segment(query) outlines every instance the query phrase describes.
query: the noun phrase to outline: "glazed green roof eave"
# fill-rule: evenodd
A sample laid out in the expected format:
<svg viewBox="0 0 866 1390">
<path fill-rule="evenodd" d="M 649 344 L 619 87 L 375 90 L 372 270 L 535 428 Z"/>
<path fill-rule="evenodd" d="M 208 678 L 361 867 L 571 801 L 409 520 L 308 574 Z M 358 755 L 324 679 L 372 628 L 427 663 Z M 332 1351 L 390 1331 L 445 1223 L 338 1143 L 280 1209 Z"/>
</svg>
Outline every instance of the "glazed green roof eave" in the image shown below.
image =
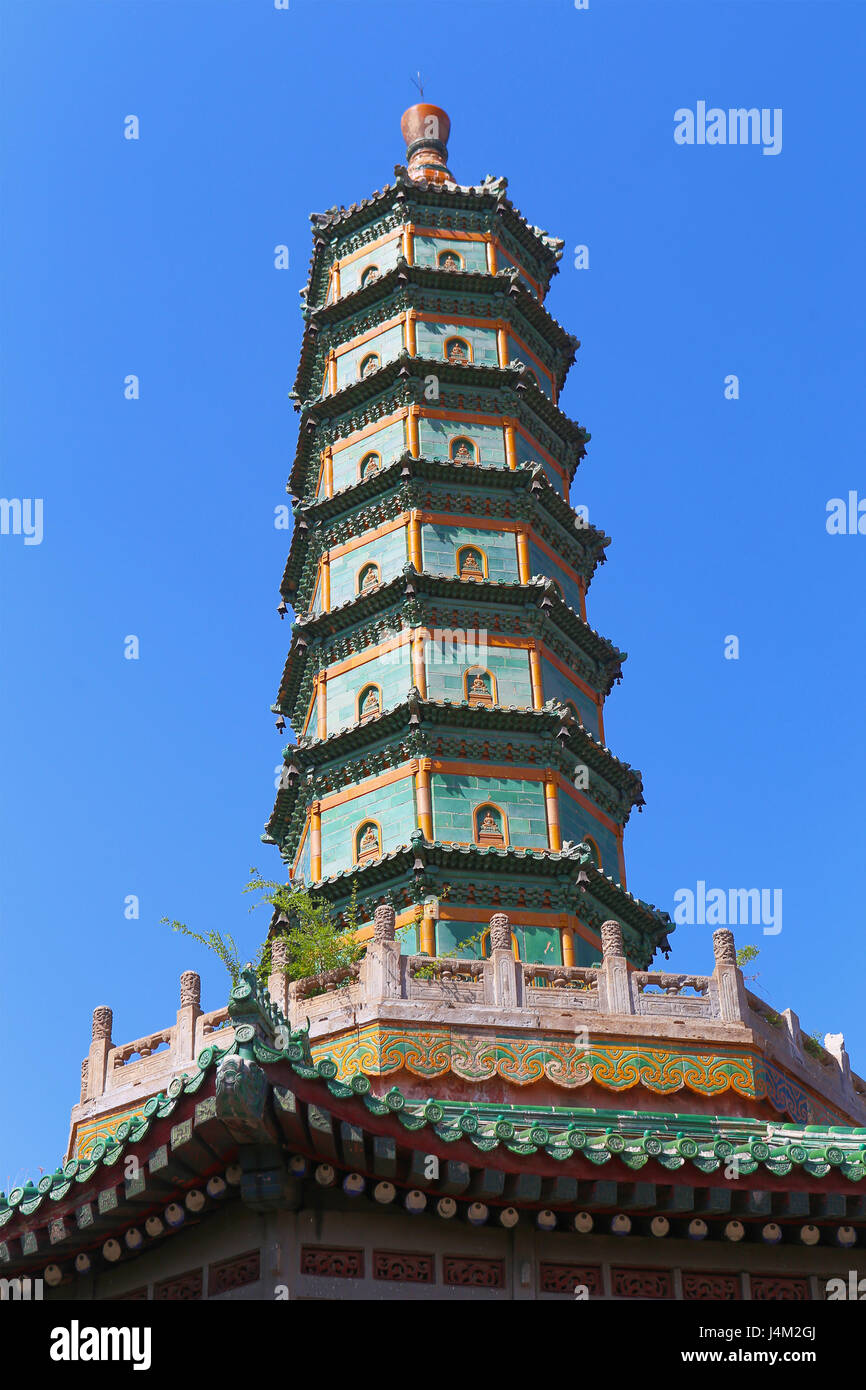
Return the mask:
<svg viewBox="0 0 866 1390">
<path fill-rule="evenodd" d="M 572 479 L 591 437 L 587 430 L 569 417 L 539 389 L 524 380 L 525 374 L 516 368 L 471 364 L 463 366 L 448 361 L 411 356 L 404 350 L 399 356 L 370 374 L 330 395 L 318 397 L 302 408 L 296 455 L 289 477 L 288 489 L 294 495 L 313 495 L 309 471 L 315 455 L 319 426 L 328 426 L 328 438 L 347 437 L 357 426 L 341 434 L 337 432 L 340 420 L 346 417 L 358 419 L 357 411 L 366 404 L 378 402 L 383 406 L 376 419 L 423 402 L 425 383 L 433 368 L 441 389 L 451 386 L 509 393 L 510 405 L 498 400 L 489 400 L 487 409 L 480 412 L 497 416 L 531 414 L 555 436 L 566 459 L 561 465 L 568 478 Z"/>
<path fill-rule="evenodd" d="M 323 213 L 310 213 L 314 239 L 307 284 L 312 293 L 321 292 L 323 273 L 333 258 L 333 246 L 342 238 L 391 211 L 398 213 L 401 222 L 424 223 L 418 215 L 428 209 L 436 214 L 440 211 L 467 209 L 485 211 L 502 220 L 503 227 L 542 272 L 543 287 L 546 291 L 553 276 L 558 273 L 564 242 L 533 226 L 505 195 L 506 177 L 492 178 L 479 185 L 436 185 L 422 184 L 410 178 L 405 166 L 395 165 L 395 183 L 375 191 L 373 195 L 347 207 L 335 206 Z"/>
<path fill-rule="evenodd" d="M 665 943 L 674 926 L 668 913 L 637 898 L 579 854 L 577 845 L 560 851 L 486 847 L 425 840 L 421 831 L 416 829 L 410 840 L 376 859 L 341 870 L 310 885 L 334 903 L 349 897 L 353 884 L 357 884 L 359 893 L 374 892 L 382 884 L 407 880 L 431 867 L 442 869 L 451 874 L 466 872 L 540 878 L 564 878 L 574 883 L 580 869 L 588 875 L 588 884 L 583 892 L 624 924 L 634 930 L 654 949 Z"/>
<path fill-rule="evenodd" d="M 459 488 L 486 493 L 492 491 L 514 493 L 526 509 L 539 506 L 552 521 L 570 533 L 575 531 L 575 515 L 571 508 L 549 481 L 541 464 L 520 463 L 514 470 L 495 465 L 476 464 L 471 466 L 422 456 L 417 458 L 407 453 L 363 479 L 352 482 L 329 497 L 296 502 L 294 512 L 295 524 L 289 552 L 280 587 L 281 596 L 289 603 L 298 590 L 315 528 L 323 527 L 343 517 L 347 511 L 389 496 L 396 489 L 409 487 L 417 480 L 447 483 Z M 606 533 L 586 522 L 577 533 L 589 562 L 588 590 L 595 567 L 607 560 L 604 551 L 611 542 Z"/>
<path fill-rule="evenodd" d="M 284 1049 L 275 1048 L 255 1037 L 249 1041 L 252 1058 L 263 1068 L 272 1085 L 287 1064 L 294 1075 L 321 1088 L 324 1109 L 329 1095 L 339 1101 L 359 1102 L 373 1116 L 395 1116 L 409 1137 L 427 1131 L 445 1142 L 471 1140 L 486 1155 L 499 1149 L 526 1160 L 542 1153 L 558 1158 L 585 1155 L 600 1167 L 615 1159 L 636 1170 L 653 1160 L 672 1172 L 690 1163 L 702 1175 L 715 1171 L 736 1153 L 740 1175 L 747 1177 L 760 1170 L 779 1178 L 799 1168 L 818 1185 L 835 1168 L 852 1186 L 866 1179 L 866 1127 L 805 1125 L 736 1116 L 518 1105 L 408 1097 L 395 1085 L 381 1097 L 373 1096 L 370 1080 L 361 1073 L 348 1084 L 336 1079 L 336 1066 L 327 1056 L 314 1062 L 302 1035 L 290 1033 Z M 123 1125 L 116 1141 L 100 1141 L 87 1160 L 74 1159 L 36 1184 L 28 1182 L 0 1196 L 0 1231 L 5 1265 L 11 1263 L 7 1242 L 15 1230 L 16 1216 L 33 1217 L 47 1203 L 63 1203 L 75 1186 L 95 1189 L 101 1166 L 117 1169 L 120 1157 L 144 1141 L 155 1119 L 168 1118 L 187 1092 L 196 1092 L 206 1071 L 239 1049 L 236 1041 L 226 1049 L 209 1048 L 201 1055 L 197 1074 L 173 1082 L 174 1095 L 153 1097 L 144 1106 L 150 1113 L 139 1122 Z M 407 1148 L 418 1147 L 407 1137 Z"/>
<path fill-rule="evenodd" d="M 395 621 L 405 613 L 407 599 L 455 600 L 472 601 L 479 611 L 487 605 L 535 614 L 542 632 L 546 622 L 551 623 L 597 666 L 599 674 L 598 689 L 606 696 L 621 673 L 621 666 L 628 656 L 596 631 L 559 596 L 551 580 L 537 577 L 525 585 L 515 581 L 475 581 L 418 572 L 408 565 L 404 571 L 365 594 L 361 593 L 326 613 L 298 616 L 294 625 L 291 644 L 273 709 L 291 717 L 302 685 L 304 668 L 311 646 L 377 617 L 393 614 Z"/>
<path fill-rule="evenodd" d="M 405 737 L 414 717 L 417 721 L 415 753 L 428 757 L 426 728 L 457 731 L 471 728 L 490 736 L 507 733 L 534 733 L 558 745 L 549 755 L 555 763 L 567 748 L 575 760 L 581 760 L 622 795 L 629 810 L 644 803 L 641 773 L 619 759 L 554 700 L 539 710 L 513 706 L 480 707 L 466 702 L 428 701 L 413 690 L 407 699 L 360 724 L 351 725 L 322 739 L 303 739 L 285 749 L 284 762 L 298 770 L 292 784 L 277 791 L 274 808 L 264 830 L 269 843 L 284 845 L 298 806 L 304 775 L 313 776 L 320 769 L 330 766 L 347 769 L 354 755 L 370 753 L 371 744 L 387 746 L 389 740 Z M 514 758 L 515 774 L 521 768 L 538 767 L 522 754 Z"/>
<path fill-rule="evenodd" d="M 547 342 L 562 363 L 555 371 L 557 387 L 561 391 L 580 344 L 520 282 L 510 271 L 499 271 L 495 276 L 479 271 L 444 271 L 435 266 L 409 265 L 402 257 L 375 281 L 349 292 L 333 302 L 310 310 L 303 336 L 299 365 L 291 397 L 305 404 L 311 404 L 310 390 L 323 332 L 353 318 L 367 309 L 407 292 L 410 287 L 419 291 L 448 289 L 454 292 L 476 293 L 490 299 L 492 308 L 507 308 L 512 301 L 518 312 Z M 410 296 L 410 305 L 416 301 Z"/>
</svg>

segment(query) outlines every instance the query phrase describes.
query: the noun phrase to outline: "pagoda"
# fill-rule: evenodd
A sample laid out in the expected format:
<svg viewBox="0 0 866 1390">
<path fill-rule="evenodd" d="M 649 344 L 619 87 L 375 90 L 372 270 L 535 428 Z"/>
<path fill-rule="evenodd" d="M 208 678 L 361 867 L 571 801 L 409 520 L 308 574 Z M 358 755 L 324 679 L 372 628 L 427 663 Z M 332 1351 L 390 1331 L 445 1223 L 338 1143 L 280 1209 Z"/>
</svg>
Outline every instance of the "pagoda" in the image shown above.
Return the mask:
<svg viewBox="0 0 866 1390">
<path fill-rule="evenodd" d="M 447 167 L 448 116 L 436 106 L 417 105 L 402 118 L 408 161 L 394 185 L 357 206 L 314 216 L 314 249 L 303 309 L 306 325 L 294 397 L 300 413 L 299 445 L 290 480 L 296 523 L 280 598 L 298 614 L 274 712 L 298 733 L 267 831 L 291 874 L 344 910 L 353 887 L 370 920 L 379 901 L 393 903 L 403 954 L 441 956 L 488 953 L 490 913 L 511 913 L 514 955 L 545 966 L 589 965 L 600 957 L 601 924 L 616 917 L 630 964 L 645 969 L 670 928 L 669 918 L 627 893 L 622 834 L 633 807 L 643 802 L 640 776 L 604 745 L 603 706 L 626 655 L 586 622 L 586 594 L 609 539 L 571 510 L 568 491 L 590 435 L 561 411 L 557 402 L 578 345 L 543 304 L 563 244 L 527 222 L 506 198 L 506 180 L 489 178 L 478 187 L 458 187 Z"/>
<path fill-rule="evenodd" d="M 609 539 L 570 508 L 568 492 L 590 435 L 561 411 L 558 398 L 579 344 L 550 316 L 545 300 L 563 245 L 517 212 L 500 177 L 462 186 L 448 169 L 449 117 L 438 107 L 419 103 L 402 117 L 407 156 L 392 184 L 361 203 L 316 215 L 295 398 L 300 436 L 290 480 L 295 528 L 281 587 L 280 613 L 296 615 L 273 713 L 295 732 L 264 838 L 282 855 L 288 877 L 358 926 L 363 958 L 328 974 L 289 982 L 284 935 L 274 934 L 267 983 L 248 966 L 222 1006 L 203 1012 L 198 975 L 184 972 L 176 1020 L 133 1042 L 114 1043 L 112 1009 L 96 1008 L 64 1164 L 0 1197 L 0 1280 L 42 1280 L 47 1299 L 390 1299 L 759 1301 L 832 1299 L 866 1273 L 866 1082 L 852 1071 L 841 1033 L 817 1042 L 746 987 L 730 930 L 713 932 L 711 974 L 669 973 L 653 958 L 668 951 L 669 917 L 626 889 L 623 828 L 643 799 L 640 775 L 605 746 L 603 707 L 626 655 L 588 624 L 585 597 Z"/>
</svg>

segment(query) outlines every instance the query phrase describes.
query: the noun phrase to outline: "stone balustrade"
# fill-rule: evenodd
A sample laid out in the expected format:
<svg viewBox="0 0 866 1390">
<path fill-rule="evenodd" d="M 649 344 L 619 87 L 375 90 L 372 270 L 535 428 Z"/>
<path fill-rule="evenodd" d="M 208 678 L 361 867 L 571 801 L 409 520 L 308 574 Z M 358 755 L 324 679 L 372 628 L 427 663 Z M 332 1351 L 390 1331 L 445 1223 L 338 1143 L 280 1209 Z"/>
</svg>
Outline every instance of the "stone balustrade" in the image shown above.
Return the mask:
<svg viewBox="0 0 866 1390">
<path fill-rule="evenodd" d="M 198 1054 L 218 1036 L 221 1046 L 228 1046 L 234 1035 L 226 1006 L 204 1013 L 200 1004 L 200 977 L 194 972 L 184 972 L 181 977 L 180 1004 L 175 1023 L 136 1040 L 117 1045 L 112 1041 L 113 1015 L 111 1008 L 101 1006 L 94 1010 L 90 1051 L 82 1066 L 81 1100 L 73 1116 L 134 1103 L 166 1088 L 177 1074 L 194 1070 Z"/>
<path fill-rule="evenodd" d="M 281 943 L 275 943 L 274 970 L 267 983 L 271 997 L 295 1029 L 309 1026 L 311 1039 L 318 1042 L 374 1017 L 492 1027 L 505 1018 L 511 1028 L 567 1030 L 591 1017 L 593 1029 L 623 1036 L 760 1043 L 767 1060 L 783 1067 L 866 1124 L 866 1081 L 852 1072 L 841 1034 L 825 1036 L 823 1046 L 804 1034 L 793 1011 L 778 1012 L 745 988 L 730 930 L 720 929 L 713 934 L 715 967 L 711 976 L 630 970 L 624 953 L 619 923 L 605 922 L 602 931 L 603 960 L 598 968 L 529 963 L 513 957 L 508 916 L 497 912 L 491 922 L 491 953 L 486 959 L 403 956 L 396 938 L 393 908 L 377 908 L 374 934 L 360 963 L 305 980 L 289 982 Z M 144 1100 L 193 1067 L 201 1050 L 215 1041 L 228 1046 L 235 1033 L 226 1007 L 202 1013 L 199 976 L 187 971 L 181 978 L 181 1005 L 174 1024 L 120 1046 L 112 1042 L 113 1011 L 103 1006 L 94 1010 L 91 1049 L 82 1066 L 81 1104 L 73 1110 L 73 1123 Z"/>
<path fill-rule="evenodd" d="M 461 1023 L 480 1028 L 506 1016 L 511 1027 L 568 1029 L 582 1015 L 592 1019 L 592 1028 L 632 1036 L 746 1043 L 758 1036 L 768 1061 L 794 1072 L 840 1107 L 866 1120 L 866 1082 L 852 1073 L 841 1035 L 828 1035 L 823 1048 L 802 1036 L 796 1017 L 789 1010 L 779 1015 L 745 988 L 730 929 L 718 929 L 713 935 L 715 967 L 711 975 L 630 970 L 625 957 L 621 927 L 615 920 L 602 925 L 603 960 L 599 968 L 535 964 L 516 960 L 511 949 L 511 929 L 506 914 L 496 913 L 491 921 L 491 953 L 485 960 L 401 955 L 395 936 L 393 910 L 384 905 L 377 910 L 376 931 L 351 987 L 288 1000 L 290 1021 L 295 1029 L 310 1022 L 312 1040 L 320 1041 L 364 1020 L 379 1017 Z M 271 992 L 284 987 L 271 976 Z"/>
</svg>

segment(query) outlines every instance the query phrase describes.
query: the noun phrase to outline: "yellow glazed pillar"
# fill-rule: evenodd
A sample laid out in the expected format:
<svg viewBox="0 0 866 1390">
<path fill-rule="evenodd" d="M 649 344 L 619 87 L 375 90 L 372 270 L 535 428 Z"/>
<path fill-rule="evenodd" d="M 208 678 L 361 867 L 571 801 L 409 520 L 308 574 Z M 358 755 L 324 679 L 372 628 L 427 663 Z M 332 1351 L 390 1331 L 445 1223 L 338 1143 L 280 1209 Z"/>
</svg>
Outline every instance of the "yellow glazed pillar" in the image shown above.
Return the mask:
<svg viewBox="0 0 866 1390">
<path fill-rule="evenodd" d="M 413 632 L 411 639 L 411 661 L 413 686 L 418 690 L 422 698 L 427 699 L 425 648 L 427 636 L 425 629 L 418 629 Z"/>
<path fill-rule="evenodd" d="M 418 572 L 422 571 L 421 523 L 419 513 L 414 510 L 410 515 L 408 526 L 408 545 L 410 561 Z"/>
<path fill-rule="evenodd" d="M 548 770 L 546 775 L 547 779 L 545 783 L 545 803 L 548 826 L 549 846 L 552 851 L 559 852 L 561 848 L 561 839 L 559 817 L 558 794 L 552 772 Z"/>
<path fill-rule="evenodd" d="M 497 260 L 495 244 L 492 236 L 488 235 L 485 239 L 485 243 L 487 266 L 488 273 L 494 276 L 497 272 Z"/>
<path fill-rule="evenodd" d="M 540 709 L 544 703 L 541 664 L 537 643 L 529 651 L 529 661 L 533 708 Z"/>
<path fill-rule="evenodd" d="M 329 553 L 324 551 L 321 561 L 322 610 L 324 612 L 329 612 L 331 604 L 330 599 L 330 568 Z"/>
<path fill-rule="evenodd" d="M 419 950 L 421 954 L 425 954 L 432 957 L 436 955 L 436 919 L 433 906 L 425 904 L 420 925 L 419 942 Z"/>
<path fill-rule="evenodd" d="M 323 671 L 317 678 L 317 738 L 321 740 L 327 737 L 327 680 L 326 675 Z"/>
<path fill-rule="evenodd" d="M 418 822 L 426 840 L 431 842 L 434 838 L 433 829 L 431 788 L 430 783 L 430 765 L 428 760 L 420 760 L 415 775 L 417 803 Z"/>
<path fill-rule="evenodd" d="M 409 451 L 412 457 L 416 458 L 420 457 L 419 410 L 418 406 L 414 406 L 409 409 L 407 417 L 408 437 L 408 443 Z"/>
<path fill-rule="evenodd" d="M 506 418 L 504 422 L 504 434 L 506 461 L 509 468 L 514 470 L 517 466 L 516 445 L 515 430 L 513 420 Z"/>
<path fill-rule="evenodd" d="M 501 321 L 497 321 L 497 340 L 499 367 L 508 367 L 508 353 L 507 330 L 506 326 Z"/>
<path fill-rule="evenodd" d="M 409 266 L 414 265 L 414 228 L 411 224 L 403 228 L 402 237 L 403 254 Z"/>
<path fill-rule="evenodd" d="M 331 395 L 336 394 L 337 390 L 337 366 L 336 355 L 333 349 L 329 352 L 328 361 L 328 390 Z"/>
<path fill-rule="evenodd" d="M 322 878 L 321 857 L 321 816 L 319 803 L 315 802 L 311 808 L 310 836 L 311 840 L 311 876 L 314 883 Z"/>
<path fill-rule="evenodd" d="M 531 578 L 529 552 L 527 536 L 526 531 L 518 531 L 516 536 L 518 572 L 520 583 L 525 585 L 529 583 Z"/>
<path fill-rule="evenodd" d="M 408 353 L 412 356 L 417 356 L 416 329 L 416 312 L 414 308 L 407 310 L 406 321 L 406 346 Z"/>
<path fill-rule="evenodd" d="M 575 951 L 574 934 L 572 928 L 567 927 L 561 931 L 562 956 L 564 965 L 568 967 L 575 965 Z"/>
</svg>

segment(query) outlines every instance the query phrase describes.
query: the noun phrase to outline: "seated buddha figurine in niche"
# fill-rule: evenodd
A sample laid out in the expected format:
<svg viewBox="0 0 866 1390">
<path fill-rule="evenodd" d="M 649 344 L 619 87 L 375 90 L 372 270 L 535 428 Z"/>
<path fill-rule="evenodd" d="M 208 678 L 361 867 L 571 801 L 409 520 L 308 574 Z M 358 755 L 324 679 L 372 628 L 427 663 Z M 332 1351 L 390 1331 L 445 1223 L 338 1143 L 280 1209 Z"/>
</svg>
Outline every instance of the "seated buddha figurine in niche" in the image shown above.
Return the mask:
<svg viewBox="0 0 866 1390">
<path fill-rule="evenodd" d="M 366 720 L 379 714 L 381 709 L 378 691 L 374 687 L 369 689 L 361 703 L 360 710 L 360 718 L 361 722 Z"/>
<path fill-rule="evenodd" d="M 358 863 L 364 863 L 371 859 L 379 857 L 380 851 L 378 833 L 375 826 L 371 824 L 366 829 L 360 840 L 359 846 Z"/>
<path fill-rule="evenodd" d="M 501 827 L 492 810 L 488 809 L 485 813 L 479 827 L 478 836 L 478 842 L 480 846 L 491 846 L 504 847 L 504 839 Z"/>
<path fill-rule="evenodd" d="M 485 676 L 479 672 L 474 677 L 469 687 L 468 700 L 471 705 L 485 705 L 489 706 L 493 704 L 493 699 L 491 691 Z"/>
</svg>

